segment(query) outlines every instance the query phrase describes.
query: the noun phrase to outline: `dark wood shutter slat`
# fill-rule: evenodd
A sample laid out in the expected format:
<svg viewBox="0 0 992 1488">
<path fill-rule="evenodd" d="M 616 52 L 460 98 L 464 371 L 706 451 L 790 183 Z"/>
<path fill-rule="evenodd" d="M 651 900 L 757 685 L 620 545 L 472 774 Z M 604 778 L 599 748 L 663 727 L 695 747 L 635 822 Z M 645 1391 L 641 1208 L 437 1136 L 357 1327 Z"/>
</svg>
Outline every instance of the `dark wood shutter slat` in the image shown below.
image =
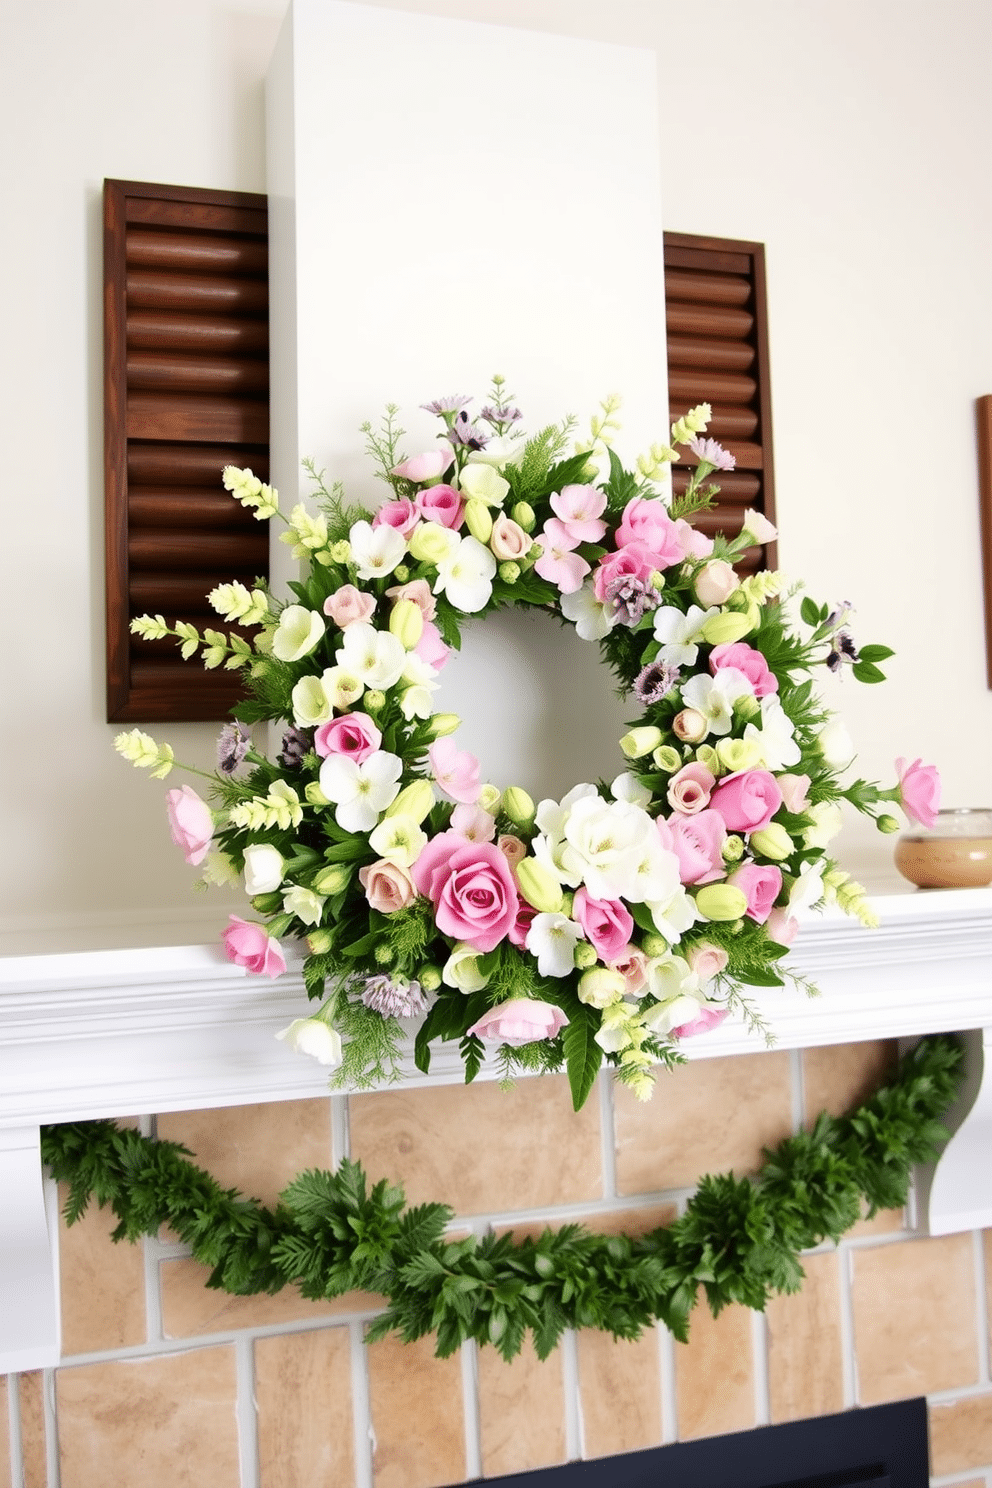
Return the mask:
<svg viewBox="0 0 992 1488">
<path fill-rule="evenodd" d="M 131 485 L 167 484 L 171 486 L 214 486 L 219 492 L 223 468 L 235 462 L 234 456 L 240 452 L 224 445 L 178 445 L 152 442 L 130 446 L 127 452 L 127 478 Z M 240 451 L 245 457 L 244 463 L 262 480 L 267 481 L 269 472 L 268 448 L 257 447 Z"/>
<path fill-rule="evenodd" d="M 129 389 L 156 390 L 213 394 L 244 394 L 258 397 L 268 394 L 268 362 L 263 360 L 200 355 L 171 351 L 142 351 L 129 351 L 127 359 L 127 381 Z"/>
<path fill-rule="evenodd" d="M 135 228 L 127 237 L 126 260 L 129 267 L 136 266 L 185 273 L 209 272 L 253 276 L 263 280 L 267 274 L 267 244 L 252 238 L 222 235 Z"/>
<path fill-rule="evenodd" d="M 269 436 L 268 402 L 232 399 L 198 394 L 152 394 L 137 392 L 128 396 L 127 432 L 129 439 L 157 441 L 226 443 L 232 445 L 267 444 Z"/>
<path fill-rule="evenodd" d="M 266 317 L 268 301 L 268 281 L 231 275 L 183 274 L 152 270 L 137 269 L 128 271 L 126 283 L 128 309 L 173 310 L 196 314 L 221 314 L 262 319 Z"/>
<path fill-rule="evenodd" d="M 261 358 L 267 364 L 269 347 L 267 321 L 183 314 L 161 309 L 161 311 L 136 311 L 127 315 L 127 343 L 130 350 L 194 351 L 209 355 L 225 355 Z"/>
<path fill-rule="evenodd" d="M 131 486 L 128 497 L 128 522 L 132 537 L 140 530 L 170 528 L 182 531 L 204 529 L 227 530 L 244 535 L 245 529 L 242 511 L 226 492 L 213 490 L 179 489 L 156 486 Z"/>
</svg>

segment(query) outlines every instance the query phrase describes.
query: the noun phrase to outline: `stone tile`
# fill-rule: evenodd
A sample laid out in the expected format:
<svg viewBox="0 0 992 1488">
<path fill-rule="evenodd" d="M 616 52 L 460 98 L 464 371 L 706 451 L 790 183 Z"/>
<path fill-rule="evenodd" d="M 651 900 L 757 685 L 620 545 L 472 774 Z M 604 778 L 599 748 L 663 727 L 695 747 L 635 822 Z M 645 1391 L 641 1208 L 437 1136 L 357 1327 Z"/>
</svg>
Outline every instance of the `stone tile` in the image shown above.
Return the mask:
<svg viewBox="0 0 992 1488">
<path fill-rule="evenodd" d="M 478 1351 L 478 1390 L 483 1474 L 488 1478 L 556 1465 L 566 1460 L 566 1450 L 561 1350 L 555 1350 L 545 1362 L 539 1360 L 528 1337 L 520 1353 L 507 1364 L 493 1347 L 485 1346 Z"/>
<path fill-rule="evenodd" d="M 283 1189 L 301 1171 L 307 1168 L 329 1168 L 332 1160 L 330 1099 L 311 1099 L 205 1110 L 167 1113 L 156 1118 L 159 1138 L 182 1143 L 195 1154 L 195 1162 L 206 1170 L 222 1187 L 235 1189 L 272 1207 Z"/>
<path fill-rule="evenodd" d="M 976 1331 L 972 1242 L 970 1233 L 943 1237 L 919 1239 L 850 1251 L 855 1350 L 860 1404 L 873 1404 L 972 1385 L 978 1381 L 979 1364 Z"/>
<path fill-rule="evenodd" d="M 652 1328 L 635 1341 L 615 1341 L 606 1333 L 583 1328 L 577 1335 L 580 1400 L 586 1453 L 591 1458 L 645 1449 L 659 1445 L 662 1439 L 660 1350 L 657 1330 Z"/>
<path fill-rule="evenodd" d="M 433 1356 L 434 1340 L 432 1335 L 407 1345 L 392 1336 L 370 1345 L 367 1350 L 371 1417 L 375 1446 L 373 1461 L 374 1488 L 431 1488 L 464 1482 L 466 1474 L 461 1363 L 459 1354 L 440 1361 Z"/>
<path fill-rule="evenodd" d="M 32 1371 L 19 1375 L 19 1396 L 22 1458 L 24 1472 L 23 1477 L 23 1488 L 47 1488 L 48 1479 L 44 1413 L 44 1374 L 40 1371 Z"/>
<path fill-rule="evenodd" d="M 361 1292 L 350 1292 L 328 1302 L 304 1299 L 295 1287 L 288 1286 L 274 1295 L 261 1294 L 246 1296 L 232 1295 L 206 1286 L 211 1269 L 190 1258 L 162 1261 L 160 1270 L 163 1331 L 166 1338 L 181 1338 L 277 1324 L 328 1319 L 347 1313 L 382 1310 L 384 1298 Z"/>
<path fill-rule="evenodd" d="M 676 1387 L 679 1441 L 749 1429 L 755 1425 L 754 1374 L 750 1311 L 736 1303 L 727 1307 L 714 1319 L 702 1295 L 691 1315 L 689 1344 L 676 1343 Z"/>
<path fill-rule="evenodd" d="M 893 1039 L 808 1048 L 802 1051 L 805 1115 L 810 1126 L 821 1111 L 826 1110 L 830 1115 L 840 1116 L 866 1101 L 894 1075 L 898 1062 L 898 1045 Z"/>
<path fill-rule="evenodd" d="M 620 1084 L 614 1089 L 618 1188 L 623 1195 L 695 1186 L 702 1174 L 732 1170 L 739 1174 L 755 1172 L 762 1163 L 762 1147 L 775 1145 L 792 1131 L 789 1053 L 775 1051 L 752 1055 L 700 1060 L 658 1074 L 653 1099 L 642 1103 Z"/>
<path fill-rule="evenodd" d="M 836 1250 L 802 1257 L 806 1278 L 798 1294 L 773 1298 L 766 1310 L 768 1337 L 768 1378 L 772 1424 L 842 1411 L 843 1407 L 843 1369 L 840 1324 L 840 1258 Z"/>
<path fill-rule="evenodd" d="M 946 1403 L 931 1403 L 929 1408 L 931 1471 L 936 1476 L 958 1472 L 992 1463 L 992 1392 Z M 954 1488 L 965 1488 L 964 1484 Z"/>
<path fill-rule="evenodd" d="M 575 1114 L 565 1077 L 521 1078 L 510 1091 L 495 1083 L 380 1092 L 349 1098 L 352 1157 L 362 1162 L 372 1179 L 385 1177 L 403 1184 L 410 1205 L 431 1201 L 445 1201 L 461 1216 L 597 1200 L 602 1194 L 599 1105 L 595 1095 Z"/>
<path fill-rule="evenodd" d="M 906 1230 L 906 1221 L 905 1210 L 901 1208 L 880 1210 L 871 1218 L 864 1218 L 856 1222 L 847 1233 L 847 1237 L 854 1239 L 896 1233 Z"/>
<path fill-rule="evenodd" d="M 71 1226 L 60 1220 L 59 1249 L 63 1359 L 79 1353 L 110 1350 L 146 1342 L 146 1328 L 143 1244 L 124 1241 L 115 1244 L 110 1237 L 118 1222 L 111 1210 L 92 1202 L 81 1219 Z M 60 1213 L 66 1199 L 67 1189 L 59 1186 Z"/>
<path fill-rule="evenodd" d="M 11 1479 L 10 1455 L 8 1387 L 7 1378 L 0 1375 L 0 1488 L 12 1488 Z"/>
<path fill-rule="evenodd" d="M 351 1342 L 348 1328 L 329 1328 L 262 1338 L 255 1341 L 255 1389 L 258 1417 L 260 1488 L 299 1488 L 303 1484 L 348 1486 L 354 1479 L 354 1443 L 351 1378 Z"/>
<path fill-rule="evenodd" d="M 56 1377 L 62 1488 L 184 1488 L 240 1488 L 240 1471 L 236 1416 L 236 1383 L 234 1349 L 225 1346 L 190 1351 L 170 1356 L 100 1363 L 61 1369 Z"/>
</svg>

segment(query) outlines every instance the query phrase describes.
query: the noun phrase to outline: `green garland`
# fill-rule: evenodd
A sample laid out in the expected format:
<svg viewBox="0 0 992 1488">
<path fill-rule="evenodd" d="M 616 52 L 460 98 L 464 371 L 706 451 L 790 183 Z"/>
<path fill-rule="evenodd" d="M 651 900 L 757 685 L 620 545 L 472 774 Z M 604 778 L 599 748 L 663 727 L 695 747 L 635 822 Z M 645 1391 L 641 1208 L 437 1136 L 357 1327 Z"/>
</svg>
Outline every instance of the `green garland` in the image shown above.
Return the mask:
<svg viewBox="0 0 992 1488">
<path fill-rule="evenodd" d="M 591 1327 L 631 1340 L 659 1320 L 684 1342 L 700 1285 L 714 1314 L 734 1302 L 762 1311 L 773 1293 L 797 1291 L 804 1275 L 798 1254 L 829 1237 L 836 1241 L 862 1214 L 905 1203 L 912 1164 L 931 1159 L 947 1133 L 939 1123 L 958 1091 L 963 1051 L 951 1035 L 925 1039 L 903 1059 L 896 1079 L 846 1118 L 820 1115 L 812 1129 L 781 1141 L 754 1179 L 706 1175 L 679 1220 L 639 1238 L 596 1234 L 575 1223 L 516 1243 L 512 1234 L 444 1240 L 452 1209 L 437 1202 L 407 1209 L 402 1189 L 381 1180 L 369 1191 L 361 1165 L 345 1160 L 336 1173 L 307 1170 L 290 1183 L 274 1211 L 222 1187 L 188 1160 L 187 1149 L 100 1121 L 45 1127 L 41 1151 L 55 1178 L 69 1185 L 66 1222 L 78 1220 L 93 1197 L 120 1220 L 112 1238 L 134 1240 L 168 1225 L 212 1271 L 207 1285 L 235 1294 L 274 1293 L 291 1282 L 308 1298 L 330 1298 L 354 1289 L 382 1294 L 389 1304 L 368 1328 L 370 1340 L 396 1330 L 407 1343 L 434 1331 L 437 1356 L 451 1355 L 467 1338 L 494 1345 L 507 1361 L 518 1352 L 529 1329 L 539 1357 L 548 1357 L 566 1328 Z"/>
</svg>

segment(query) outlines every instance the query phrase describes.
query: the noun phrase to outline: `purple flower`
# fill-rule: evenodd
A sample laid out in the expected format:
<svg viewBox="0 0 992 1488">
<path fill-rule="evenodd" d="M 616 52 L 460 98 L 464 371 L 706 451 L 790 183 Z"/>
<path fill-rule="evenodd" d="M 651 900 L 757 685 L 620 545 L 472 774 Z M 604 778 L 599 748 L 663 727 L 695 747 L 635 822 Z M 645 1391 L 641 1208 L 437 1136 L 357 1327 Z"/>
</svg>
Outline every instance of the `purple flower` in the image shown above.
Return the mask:
<svg viewBox="0 0 992 1488">
<path fill-rule="evenodd" d="M 660 701 L 675 687 L 681 676 L 680 668 L 664 662 L 654 661 L 645 666 L 635 680 L 634 689 L 639 700 L 643 703 L 648 704 Z"/>
<path fill-rule="evenodd" d="M 456 414 L 471 401 L 471 397 L 466 395 L 454 395 L 434 400 L 428 404 L 420 405 L 423 410 L 440 417 L 452 414 Z"/>
<path fill-rule="evenodd" d="M 618 623 L 622 625 L 633 626 L 648 612 L 658 607 L 661 599 L 659 591 L 652 585 L 632 575 L 621 575 L 605 586 L 605 602 L 611 609 Z"/>
<path fill-rule="evenodd" d="M 464 409 L 458 413 L 450 424 L 447 437 L 455 445 L 460 445 L 471 450 L 478 450 L 483 448 L 488 441 L 489 435 L 473 423 L 468 413 Z"/>
<path fill-rule="evenodd" d="M 855 664 L 859 659 L 859 653 L 850 631 L 846 628 L 842 627 L 835 632 L 833 639 L 833 646 L 826 659 L 826 665 L 832 672 L 838 672 L 844 664 Z"/>
<path fill-rule="evenodd" d="M 291 769 L 300 767 L 305 754 L 313 748 L 313 732 L 309 730 L 303 730 L 291 725 L 283 735 L 281 750 L 277 760 L 285 767 Z"/>
<path fill-rule="evenodd" d="M 382 974 L 367 978 L 360 999 L 366 1007 L 379 1013 L 384 1017 L 410 1017 L 427 1011 L 427 1002 L 418 981 L 393 980 L 389 975 Z"/>
<path fill-rule="evenodd" d="M 231 775 L 236 771 L 243 761 L 251 744 L 251 737 L 244 725 L 237 721 L 223 726 L 217 745 L 217 761 L 218 769 L 222 774 Z"/>
<path fill-rule="evenodd" d="M 523 416 L 518 408 L 510 406 L 494 406 L 488 405 L 482 409 L 480 416 L 484 421 L 496 427 L 511 424 L 520 420 Z"/>
<path fill-rule="evenodd" d="M 735 470 L 736 458 L 727 451 L 714 439 L 702 439 L 698 436 L 693 436 L 689 442 L 689 447 L 701 462 L 705 462 L 715 469 L 726 471 Z"/>
</svg>

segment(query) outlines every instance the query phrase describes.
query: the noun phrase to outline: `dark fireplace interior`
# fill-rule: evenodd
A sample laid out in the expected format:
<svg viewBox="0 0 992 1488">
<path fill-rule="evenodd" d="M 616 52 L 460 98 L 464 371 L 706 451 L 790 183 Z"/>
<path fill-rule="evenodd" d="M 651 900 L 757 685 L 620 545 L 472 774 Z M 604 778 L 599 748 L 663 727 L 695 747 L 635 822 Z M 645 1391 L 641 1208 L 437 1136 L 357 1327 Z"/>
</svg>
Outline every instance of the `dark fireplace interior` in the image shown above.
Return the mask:
<svg viewBox="0 0 992 1488">
<path fill-rule="evenodd" d="M 918 1399 L 659 1448 L 635 1453 L 487 1480 L 500 1488 L 929 1488 L 927 1417 L 925 1400 Z"/>
</svg>

